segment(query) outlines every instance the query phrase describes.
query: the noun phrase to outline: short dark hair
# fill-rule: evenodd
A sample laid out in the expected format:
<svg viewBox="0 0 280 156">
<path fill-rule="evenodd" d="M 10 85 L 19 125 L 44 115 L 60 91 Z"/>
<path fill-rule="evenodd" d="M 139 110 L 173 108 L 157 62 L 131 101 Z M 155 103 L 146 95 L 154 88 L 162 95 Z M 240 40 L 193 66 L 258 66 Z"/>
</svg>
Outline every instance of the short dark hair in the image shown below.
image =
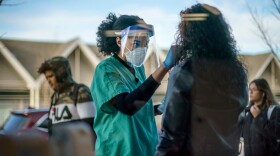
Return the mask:
<svg viewBox="0 0 280 156">
<path fill-rule="evenodd" d="M 135 25 L 141 23 L 139 22 L 144 20 L 140 18 L 140 17 L 132 15 L 122 15 L 119 17 L 118 17 L 113 13 L 109 13 L 105 21 L 104 19 L 100 25 L 99 25 L 97 33 L 97 46 L 102 54 L 106 56 L 106 55 L 110 55 L 114 53 L 118 53 L 120 49 L 116 42 L 116 36 L 108 36 L 106 35 L 106 31 L 115 30 L 122 30 L 128 27 L 129 26 Z"/>
<path fill-rule="evenodd" d="M 43 62 L 39 68 L 38 71 L 39 74 L 45 73 L 48 69 L 49 70 L 53 71 L 58 82 L 61 83 L 66 79 L 72 80 L 72 76 L 70 63 L 69 62 L 67 58 L 61 56 L 57 56 Z"/>
<path fill-rule="evenodd" d="M 52 69 L 50 65 L 48 60 L 47 60 L 43 62 L 39 68 L 37 72 L 40 74 L 42 74 L 46 72 L 48 70 L 52 70 Z"/>
</svg>

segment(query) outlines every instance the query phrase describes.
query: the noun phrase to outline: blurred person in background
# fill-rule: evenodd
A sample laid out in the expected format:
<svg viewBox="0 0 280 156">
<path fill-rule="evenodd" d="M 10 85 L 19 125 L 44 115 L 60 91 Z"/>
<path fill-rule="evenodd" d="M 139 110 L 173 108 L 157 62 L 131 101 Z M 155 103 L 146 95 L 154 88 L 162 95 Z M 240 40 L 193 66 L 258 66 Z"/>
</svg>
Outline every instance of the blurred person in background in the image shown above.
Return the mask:
<svg viewBox="0 0 280 156">
<path fill-rule="evenodd" d="M 168 71 L 173 67 L 174 63 L 173 51 L 169 50 L 169 54 L 163 64 L 158 67 L 155 72 L 146 79 L 146 77 L 143 63 L 146 57 L 148 49 L 154 46 L 152 42 L 154 35 L 153 26 L 145 23 L 140 17 L 132 15 L 122 15 L 118 17 L 113 13 L 110 13 L 104 21 L 99 25 L 97 33 L 97 45 L 101 53 L 109 57 L 98 64 L 96 68 L 90 89 L 94 99 L 97 111 L 94 124 L 94 129 L 97 135 L 95 150 L 98 156 L 104 155 L 105 156 L 114 155 L 123 156 L 150 156 L 154 155 L 158 142 L 158 138 L 154 115 L 155 115 L 153 103 L 151 98 L 157 88 Z"/>
<path fill-rule="evenodd" d="M 237 57 L 238 53 L 235 42 L 230 30 L 230 26 L 226 22 L 221 12 L 216 8 L 206 4 L 200 4 L 198 3 L 180 12 L 181 20 L 178 27 L 176 45 L 177 57 L 181 59 L 171 72 L 168 83 L 167 92 L 165 98 L 165 107 L 162 122 L 162 132 L 159 145 L 157 147 L 156 156 L 164 156 L 168 155 L 173 156 L 234 156 L 238 155 L 238 149 L 240 135 L 239 116 L 247 104 L 248 100 L 248 92 L 246 71 L 242 64 Z"/>
<path fill-rule="evenodd" d="M 245 156 L 280 156 L 280 106 L 275 100 L 269 85 L 265 79 L 261 78 L 260 79 L 256 79 L 251 82 L 249 86 L 250 104 L 245 110 L 245 116 L 243 132 L 244 144 L 244 150 Z"/>
<path fill-rule="evenodd" d="M 49 135 L 52 136 L 52 129 L 58 126 L 69 123 L 73 123 L 81 121 L 87 123 L 92 129 L 94 120 L 95 112 L 95 106 L 89 89 L 86 85 L 76 83 L 72 78 L 71 69 L 69 62 L 65 57 L 58 56 L 47 60 L 41 64 L 41 65 L 37 73 L 44 74 L 50 86 L 54 92 L 51 98 L 51 101 L 49 113 Z"/>
</svg>

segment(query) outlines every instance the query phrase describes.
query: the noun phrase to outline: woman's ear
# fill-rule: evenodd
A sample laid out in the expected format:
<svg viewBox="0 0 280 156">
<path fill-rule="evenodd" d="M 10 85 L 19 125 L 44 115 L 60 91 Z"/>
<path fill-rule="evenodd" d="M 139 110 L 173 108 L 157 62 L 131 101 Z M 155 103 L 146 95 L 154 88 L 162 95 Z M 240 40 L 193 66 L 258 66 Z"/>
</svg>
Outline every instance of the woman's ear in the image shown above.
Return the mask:
<svg viewBox="0 0 280 156">
<path fill-rule="evenodd" d="M 121 46 L 121 41 L 120 37 L 116 37 L 116 43 L 120 48 Z"/>
</svg>

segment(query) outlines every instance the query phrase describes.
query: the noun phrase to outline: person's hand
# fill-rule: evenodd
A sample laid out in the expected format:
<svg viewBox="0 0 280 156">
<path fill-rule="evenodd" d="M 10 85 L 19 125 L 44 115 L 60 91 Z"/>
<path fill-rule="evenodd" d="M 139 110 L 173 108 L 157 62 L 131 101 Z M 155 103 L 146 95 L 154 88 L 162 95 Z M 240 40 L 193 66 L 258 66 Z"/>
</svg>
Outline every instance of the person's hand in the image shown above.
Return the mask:
<svg viewBox="0 0 280 156">
<path fill-rule="evenodd" d="M 256 118 L 261 112 L 261 111 L 258 106 L 254 105 L 250 108 L 250 111 L 254 118 Z"/>
<path fill-rule="evenodd" d="M 176 61 L 176 51 L 178 47 L 176 45 L 172 45 L 169 50 L 165 60 L 164 60 L 163 64 L 165 67 L 166 68 L 169 70 L 175 65 Z"/>
</svg>

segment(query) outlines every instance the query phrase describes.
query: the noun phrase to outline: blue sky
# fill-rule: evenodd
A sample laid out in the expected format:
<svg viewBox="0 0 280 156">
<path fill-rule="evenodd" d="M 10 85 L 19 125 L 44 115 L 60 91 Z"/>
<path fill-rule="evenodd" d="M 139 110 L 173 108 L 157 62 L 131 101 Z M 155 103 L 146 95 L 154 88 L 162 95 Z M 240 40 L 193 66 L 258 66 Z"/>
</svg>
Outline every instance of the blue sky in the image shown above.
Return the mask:
<svg viewBox="0 0 280 156">
<path fill-rule="evenodd" d="M 180 11 L 196 3 L 207 3 L 216 7 L 221 10 L 231 27 L 239 48 L 244 53 L 253 53 L 266 52 L 268 49 L 261 39 L 258 36 L 258 32 L 253 24 L 245 4 L 245 0 L 236 0 L 232 1 L 226 0 L 118 0 L 55 0 L 4 0 L 4 3 L 17 4 L 13 6 L 0 6 L 0 36 L 4 38 L 12 38 L 45 41 L 67 41 L 72 39 L 78 37 L 87 43 L 96 44 L 96 33 L 98 25 L 105 19 L 109 12 L 113 12 L 119 15 L 124 14 L 137 15 L 144 19 L 147 23 L 154 25 L 157 41 L 159 48 L 168 48 L 174 41 L 174 35 L 178 24 L 180 20 L 179 15 Z M 272 36 L 279 36 L 278 30 L 280 26 L 278 21 L 270 14 L 266 14 L 267 10 L 271 9 L 271 5 L 269 1 L 257 0 L 246 0 L 254 7 L 259 7 L 264 14 L 267 25 Z"/>
</svg>

